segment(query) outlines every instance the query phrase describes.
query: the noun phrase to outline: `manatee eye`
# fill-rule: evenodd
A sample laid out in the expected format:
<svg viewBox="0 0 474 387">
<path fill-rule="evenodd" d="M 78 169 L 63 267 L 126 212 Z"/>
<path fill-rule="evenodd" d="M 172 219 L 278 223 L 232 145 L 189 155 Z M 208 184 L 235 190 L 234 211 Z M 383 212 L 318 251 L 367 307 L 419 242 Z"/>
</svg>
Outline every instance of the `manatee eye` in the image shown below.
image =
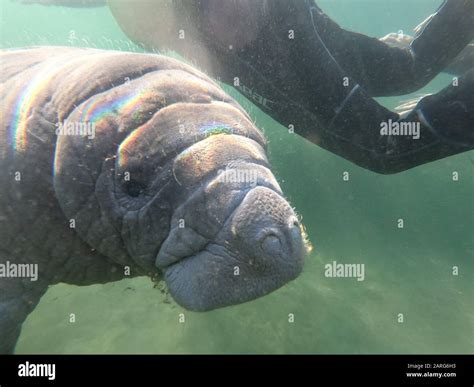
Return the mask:
<svg viewBox="0 0 474 387">
<path fill-rule="evenodd" d="M 268 233 L 261 241 L 261 246 L 263 251 L 268 255 L 276 255 L 280 254 L 282 246 L 281 243 L 280 239 L 277 235 L 273 233 Z"/>
<path fill-rule="evenodd" d="M 145 186 L 144 184 L 137 181 L 129 181 L 125 182 L 123 187 L 126 194 L 132 197 L 137 197 L 145 190 Z"/>
</svg>

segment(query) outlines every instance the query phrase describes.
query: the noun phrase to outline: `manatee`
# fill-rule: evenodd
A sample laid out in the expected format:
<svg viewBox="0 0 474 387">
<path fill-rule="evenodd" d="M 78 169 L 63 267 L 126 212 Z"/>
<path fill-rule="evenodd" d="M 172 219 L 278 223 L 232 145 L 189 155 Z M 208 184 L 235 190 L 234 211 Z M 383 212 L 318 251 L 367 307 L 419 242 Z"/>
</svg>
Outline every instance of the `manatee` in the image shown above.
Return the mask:
<svg viewBox="0 0 474 387">
<path fill-rule="evenodd" d="M 172 297 L 187 310 L 204 311 L 246 302 L 276 290 L 300 274 L 308 247 L 302 226 L 272 173 L 266 153 L 266 140 L 243 109 L 212 80 L 190 66 L 165 56 L 67 47 L 40 47 L 0 51 L 1 72 L 0 185 L 0 353 L 12 352 L 23 322 L 50 285 L 60 283 L 83 285 L 109 282 L 135 276 L 148 276 L 156 281 L 164 280 Z"/>
</svg>

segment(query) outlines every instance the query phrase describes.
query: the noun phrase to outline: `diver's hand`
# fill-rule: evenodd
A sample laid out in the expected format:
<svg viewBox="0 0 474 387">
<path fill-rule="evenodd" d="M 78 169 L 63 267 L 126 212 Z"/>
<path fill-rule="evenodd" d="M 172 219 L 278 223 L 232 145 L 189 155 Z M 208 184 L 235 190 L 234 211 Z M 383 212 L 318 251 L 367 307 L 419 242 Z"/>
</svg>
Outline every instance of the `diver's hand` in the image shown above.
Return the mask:
<svg viewBox="0 0 474 387">
<path fill-rule="evenodd" d="M 473 67 L 474 59 L 474 44 L 472 41 L 453 61 L 444 71 L 445 72 L 458 76 L 464 74 Z M 417 35 L 421 34 L 424 28 L 430 21 L 434 15 L 431 15 L 427 18 L 414 29 L 415 37 L 401 33 L 391 33 L 379 39 L 381 41 L 392 47 L 396 47 L 402 49 L 409 49 L 411 44 Z"/>
<path fill-rule="evenodd" d="M 431 94 L 423 94 L 416 97 L 403 102 L 398 106 L 394 109 L 399 115 L 402 119 L 405 119 L 416 107 L 421 100 L 423 98 Z"/>
<path fill-rule="evenodd" d="M 389 33 L 389 34 L 379 39 L 381 41 L 393 47 L 396 47 L 404 49 L 408 48 L 414 39 L 413 36 L 401 33 Z M 423 31 L 424 27 L 428 24 L 435 15 L 433 14 L 429 16 L 423 21 L 413 29 L 415 36 L 419 35 Z"/>
<path fill-rule="evenodd" d="M 429 16 L 417 26 L 414 29 L 414 31 L 416 35 L 421 34 L 424 28 L 433 18 L 436 14 L 432 14 Z"/>
<path fill-rule="evenodd" d="M 400 33 L 391 33 L 379 39 L 381 41 L 385 43 L 390 46 L 405 49 L 409 48 L 410 45 L 413 40 L 412 36 Z"/>
</svg>

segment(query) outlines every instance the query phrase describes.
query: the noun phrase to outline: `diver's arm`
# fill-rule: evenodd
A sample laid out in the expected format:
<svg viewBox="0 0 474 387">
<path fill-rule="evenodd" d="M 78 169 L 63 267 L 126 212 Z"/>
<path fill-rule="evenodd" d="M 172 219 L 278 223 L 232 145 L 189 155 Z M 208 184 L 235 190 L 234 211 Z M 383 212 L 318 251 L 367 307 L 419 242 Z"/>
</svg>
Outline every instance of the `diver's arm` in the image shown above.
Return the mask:
<svg viewBox="0 0 474 387">
<path fill-rule="evenodd" d="M 406 119 L 408 120 L 414 116 L 419 116 L 424 124 L 429 130 L 433 131 L 443 144 L 449 144 L 458 145 L 473 149 L 474 143 L 474 69 L 470 69 L 464 76 L 462 76 L 456 81 L 455 85 L 451 85 L 436 94 L 429 95 L 421 99 L 411 113 Z"/>
<path fill-rule="evenodd" d="M 322 40 L 313 22 L 318 16 L 314 8 L 304 17 L 295 11 L 295 2 L 290 6 L 283 0 L 275 0 L 275 4 L 287 4 L 287 8 L 275 7 L 275 22 L 268 25 L 267 36 L 258 41 L 259 47 L 233 55 L 225 67 L 231 69 L 248 88 L 237 87 L 248 97 L 259 103 L 260 107 L 283 125 L 293 127 L 295 132 L 325 149 L 369 170 L 384 174 L 397 173 L 433 161 L 470 150 L 474 148 L 472 136 L 474 81 L 474 70 L 459 79 L 459 86 L 451 86 L 433 96 L 425 97 L 407 118 L 401 119 L 399 115 L 378 104 L 365 89 L 352 78 L 348 71 L 339 64 Z M 412 134 L 398 135 L 388 129 L 386 133 L 381 129 L 387 127 L 397 127 L 410 130 Z M 294 27 L 297 38 L 288 41 L 287 32 Z M 273 40 L 272 51 L 268 52 L 266 48 L 269 37 Z M 262 95 L 268 103 L 262 104 Z M 314 66 L 318 62 L 317 72 Z"/>
<path fill-rule="evenodd" d="M 456 58 L 446 67 L 441 71 L 444 73 L 459 76 L 465 73 L 469 70 L 474 67 L 474 43 L 471 43 L 466 46 Z M 391 33 L 379 39 L 389 45 L 393 47 L 397 47 L 403 49 L 409 49 L 410 45 L 414 38 L 410 35 L 394 33 Z"/>
<path fill-rule="evenodd" d="M 346 68 L 354 79 L 360 84 L 373 96 L 396 95 L 405 94 L 415 91 L 426 84 L 451 63 L 474 37 L 474 0 L 446 0 L 434 15 L 425 22 L 409 48 L 399 48 L 386 44 L 380 40 L 357 33 L 344 30 L 322 12 L 319 7 L 315 22 L 317 30 L 325 44 L 341 67 Z"/>
<path fill-rule="evenodd" d="M 438 93 L 422 98 L 406 118 L 396 120 L 379 109 L 367 110 L 363 115 L 358 117 L 356 113 L 366 103 L 364 95 L 355 96 L 354 100 L 347 104 L 346 110 L 339 115 L 334 122 L 335 133 L 345 133 L 348 140 L 341 149 L 338 140 L 326 143 L 326 149 L 335 148 L 341 156 L 367 169 L 384 174 L 398 173 L 420 165 L 474 149 L 474 70 L 470 70 L 465 75 L 460 77 L 456 86 L 450 85 Z M 389 134 L 397 128 L 400 132 L 404 130 L 412 132 L 403 135 Z M 386 133 L 382 132 L 382 127 L 389 128 Z M 355 116 L 355 120 L 350 119 Z"/>
<path fill-rule="evenodd" d="M 411 44 L 411 49 L 414 55 L 415 73 L 420 75 L 427 81 L 448 66 L 474 38 L 474 2 L 471 0 L 446 0 L 439 10 L 426 24 L 422 24 L 422 26 Z"/>
<path fill-rule="evenodd" d="M 358 85 L 353 86 L 343 101 L 332 119 L 321 126 L 317 125 L 318 119 L 316 111 L 293 111 L 293 115 L 298 115 L 297 126 L 305 128 L 299 134 L 323 148 L 348 160 L 363 168 L 382 174 L 395 174 L 434 161 L 474 149 L 474 130 L 472 125 L 474 121 L 474 69 L 459 78 L 457 86 L 452 85 L 435 94 L 422 98 L 411 112 L 404 118 L 380 105 L 374 100 Z"/>
<path fill-rule="evenodd" d="M 459 75 L 463 74 L 470 69 L 474 68 L 474 43 L 471 43 L 453 60 L 447 68 L 442 71 L 455 75 Z"/>
<path fill-rule="evenodd" d="M 405 119 L 377 103 L 366 89 L 366 85 L 353 78 L 352 69 L 368 66 L 367 76 L 376 67 L 381 83 L 386 82 L 391 69 L 386 67 L 384 61 L 388 59 L 372 47 L 389 47 L 376 39 L 366 49 L 372 52 L 375 63 L 355 63 L 351 66 L 341 65 L 321 34 L 331 33 L 320 20 L 324 16 L 311 0 L 299 1 L 273 0 L 263 11 L 266 23 L 251 39 L 244 39 L 248 44 L 237 46 L 237 42 L 230 41 L 223 45 L 222 38 L 205 32 L 203 38 L 216 64 L 223 82 L 232 84 L 249 99 L 258 104 L 261 109 L 285 126 L 293 128 L 295 132 L 318 145 L 362 167 L 378 173 L 387 174 L 401 172 L 419 165 L 473 149 L 474 143 L 469 138 L 473 105 L 467 98 L 474 92 L 473 73 L 459 79 L 459 86 L 450 87 L 435 96 L 425 97 L 412 115 Z M 399 77 L 406 80 L 405 87 L 411 87 L 415 80 L 403 78 L 407 67 L 413 68 L 412 55 L 407 55 L 405 64 L 398 59 L 399 48 L 390 52 L 391 58 L 401 71 Z M 385 134 L 380 130 L 385 125 L 402 124 L 420 131 L 410 136 Z M 467 107 L 466 111 L 456 110 L 457 121 L 441 122 L 436 111 L 453 114 L 452 103 L 463 102 Z M 389 87 L 397 88 L 399 79 L 390 77 Z M 459 136 L 441 135 L 448 130 L 459 133 Z M 344 47 L 349 50 L 353 45 L 346 40 Z M 335 35 L 330 41 L 337 41 L 339 36 Z"/>
</svg>

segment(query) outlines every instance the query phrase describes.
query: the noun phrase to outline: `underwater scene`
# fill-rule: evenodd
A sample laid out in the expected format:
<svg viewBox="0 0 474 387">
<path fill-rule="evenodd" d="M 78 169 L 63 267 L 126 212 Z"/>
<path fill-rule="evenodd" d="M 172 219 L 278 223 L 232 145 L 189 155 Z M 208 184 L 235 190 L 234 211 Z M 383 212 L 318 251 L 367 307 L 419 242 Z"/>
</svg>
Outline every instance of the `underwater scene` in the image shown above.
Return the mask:
<svg viewBox="0 0 474 387">
<path fill-rule="evenodd" d="M 121 1 L 122 19 L 110 4 L 62 4 L 68 1 L 24 1 L 0 0 L 0 48 L 5 49 L 45 46 L 77 47 L 125 52 L 162 54 L 191 65 L 182 69 L 184 86 L 212 92 L 212 99 L 232 97 L 243 109 L 231 101 L 218 112 L 210 111 L 209 115 L 238 117 L 250 139 L 248 144 L 228 142 L 216 145 L 238 164 L 250 158 L 263 168 L 265 156 L 259 130 L 265 136 L 271 173 L 265 167 L 254 179 L 261 190 L 257 199 L 266 203 L 237 214 L 240 222 L 225 234 L 225 225 L 216 231 L 232 252 L 202 252 L 202 262 L 192 258 L 167 276 L 167 281 L 151 280 L 147 264 L 137 260 L 138 274 L 125 278 L 90 280 L 52 281 L 22 325 L 14 352 L 18 354 L 353 354 L 422 354 L 453 353 L 472 354 L 474 350 L 474 153 L 462 149 L 406 167 L 380 173 L 355 150 L 352 157 L 344 157 L 345 148 L 331 148 L 332 140 L 318 140 L 288 129 L 291 122 L 272 118 L 258 94 L 244 95 L 227 82 L 214 83 L 199 72 L 218 78 L 203 62 L 189 61 L 180 53 L 139 44 L 136 31 L 147 31 L 151 27 L 140 16 L 140 9 L 153 1 Z M 414 35 L 413 29 L 441 6 L 442 0 L 316 0 L 317 6 L 340 27 L 378 39 L 391 33 Z M 298 255 L 294 263 L 256 262 L 263 275 L 253 274 L 244 287 L 216 277 L 205 277 L 204 269 L 217 274 L 220 256 L 256 249 L 260 242 L 264 251 L 284 259 Z M 453 83 L 453 73 L 442 72 L 413 92 L 373 97 L 382 107 L 392 112 L 408 101 L 441 91 Z M 81 212 L 70 195 L 83 189 L 69 182 L 68 163 L 56 155 L 54 188 L 67 214 L 78 214 L 78 223 L 99 209 Z M 194 245 L 209 246 L 200 233 L 177 234 L 161 237 L 167 250 L 158 252 L 163 266 L 194 253 Z M 137 144 L 134 137 L 121 144 L 118 165 L 126 175 L 127 169 L 146 162 L 134 149 L 150 152 L 149 158 L 158 157 L 162 150 L 145 131 L 146 144 Z M 179 168 L 173 178 L 194 184 L 208 164 L 223 157 L 205 147 L 194 152 L 202 157 L 197 165 L 179 153 Z M 228 216 L 226 203 L 243 200 L 235 188 L 224 192 L 210 185 L 205 201 L 219 207 L 212 214 L 220 222 Z M 106 236 L 108 224 L 100 218 L 86 234 L 87 244 L 104 255 L 114 241 Z M 64 141 L 55 147 L 77 163 L 88 164 L 91 157 L 102 158 L 98 151 L 80 151 L 78 141 Z M 272 63 L 281 90 L 303 98 L 302 84 L 295 85 L 293 75 Z M 68 234 L 55 234 L 45 215 L 41 221 L 42 239 L 59 251 Z M 73 77 L 79 84 L 69 84 L 63 95 L 86 93 L 92 81 L 74 75 L 72 66 L 62 83 Z M 169 101 L 191 100 L 181 88 L 150 77 L 150 81 L 162 86 Z M 267 232 L 282 217 L 290 223 L 289 241 Z M 147 256 L 148 237 L 134 235 L 129 246 L 141 258 Z M 197 202 L 188 204 L 193 221 L 215 227 Z M 207 135 L 216 138 L 226 137 L 227 127 L 220 124 L 205 128 Z M 314 88 L 311 100 L 332 99 L 332 88 Z M 2 120 L 8 128 L 14 119 L 25 120 L 21 105 L 15 117 L 2 112 Z M 118 113 L 123 106 L 109 100 L 122 97 L 119 91 L 103 98 Z M 128 222 L 144 231 L 160 225 L 143 225 L 148 216 Z M 226 235 L 234 235 L 234 227 L 240 227 L 247 242 L 230 240 Z M 27 138 L 15 138 L 15 151 L 29 150 Z M 31 235 L 21 227 L 11 226 L 26 245 Z M 194 299 L 201 286 L 209 289 L 210 300 Z M 146 110 L 157 96 L 141 96 L 138 102 Z M 70 266 L 87 267 L 89 260 L 77 258 Z M 122 71 L 119 56 L 110 64 L 116 72 Z M 170 139 L 165 152 L 177 153 L 174 140 Z M 28 76 L 26 97 L 37 80 Z M 36 162 L 28 155 L 29 165 L 43 165 L 46 155 Z M 237 18 L 228 27 L 230 34 L 243 19 Z M 171 201 L 187 193 L 166 192 Z M 107 72 L 107 67 L 96 65 L 89 72 Z M 0 313 L 8 315 L 10 306 L 0 303 Z M 53 49 L 37 57 L 42 61 L 54 54 Z M 97 126 L 97 141 L 102 141 L 103 126 Z M 11 144 L 1 139 L 0 155 Z M 133 188 L 128 185 L 130 196 L 142 195 Z M 203 111 L 188 110 L 192 119 Z M 89 191 L 100 198 L 106 190 Z M 40 181 L 26 195 L 44 186 Z M 310 46 L 300 57 L 310 57 Z M 262 52 L 258 60 L 265 62 L 267 54 Z M 179 213 L 173 213 L 170 222 L 179 219 Z M 122 258 L 117 258 L 117 267 L 124 266 Z M 7 234 L 10 223 L 0 229 Z M 187 151 L 199 145 L 186 144 Z M 0 246 L 0 255 L 10 247 Z M 137 60 L 136 66 L 149 66 Z M 124 205 L 136 211 L 135 204 Z M 157 172 L 151 167 L 144 174 Z M 235 275 L 239 267 L 231 265 Z"/>
</svg>

